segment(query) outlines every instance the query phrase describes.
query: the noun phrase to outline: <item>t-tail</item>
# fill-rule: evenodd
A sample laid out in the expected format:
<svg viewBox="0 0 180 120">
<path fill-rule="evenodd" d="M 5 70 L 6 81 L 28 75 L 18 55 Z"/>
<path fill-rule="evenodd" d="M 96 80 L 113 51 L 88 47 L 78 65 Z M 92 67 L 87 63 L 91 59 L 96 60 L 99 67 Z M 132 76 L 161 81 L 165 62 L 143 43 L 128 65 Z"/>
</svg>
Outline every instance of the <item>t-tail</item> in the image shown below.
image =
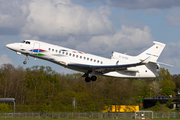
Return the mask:
<svg viewBox="0 0 180 120">
<path fill-rule="evenodd" d="M 144 63 L 149 63 L 150 62 L 151 63 L 160 64 L 168 66 L 171 66 L 172 68 L 172 65 L 170 65 L 163 63 L 157 62 L 157 61 L 163 50 L 166 45 L 166 44 L 154 41 L 153 40 L 154 45 L 139 55 L 137 57 Z"/>
</svg>

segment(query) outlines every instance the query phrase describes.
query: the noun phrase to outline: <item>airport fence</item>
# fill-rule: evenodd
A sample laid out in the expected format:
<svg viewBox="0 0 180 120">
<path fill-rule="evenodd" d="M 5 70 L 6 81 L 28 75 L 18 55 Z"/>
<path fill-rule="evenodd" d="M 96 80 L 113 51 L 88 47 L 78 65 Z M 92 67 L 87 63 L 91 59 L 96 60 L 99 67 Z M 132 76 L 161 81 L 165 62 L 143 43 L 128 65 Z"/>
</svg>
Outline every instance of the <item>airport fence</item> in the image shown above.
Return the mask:
<svg viewBox="0 0 180 120">
<path fill-rule="evenodd" d="M 57 119 L 61 118 L 72 119 L 136 119 L 143 119 L 143 116 L 141 117 L 135 117 L 136 113 L 87 113 L 69 112 L 55 112 L 49 113 L 43 112 L 39 113 L 41 112 L 37 113 L 0 113 L 0 119 L 13 118 L 40 118 L 38 119 L 44 118 L 44 119 L 48 118 Z M 146 116 L 145 120 L 146 119 L 161 118 L 180 118 L 180 113 L 174 112 L 167 113 L 153 112 L 152 116 L 150 115 L 143 115 Z"/>
</svg>

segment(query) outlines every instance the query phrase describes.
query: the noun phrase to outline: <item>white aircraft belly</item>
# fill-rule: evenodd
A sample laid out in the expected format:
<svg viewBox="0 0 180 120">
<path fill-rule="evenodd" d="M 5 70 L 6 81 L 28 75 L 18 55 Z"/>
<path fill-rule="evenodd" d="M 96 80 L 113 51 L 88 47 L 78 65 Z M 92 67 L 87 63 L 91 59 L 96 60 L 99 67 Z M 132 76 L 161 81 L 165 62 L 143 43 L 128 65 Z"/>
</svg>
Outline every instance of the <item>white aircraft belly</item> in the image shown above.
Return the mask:
<svg viewBox="0 0 180 120">
<path fill-rule="evenodd" d="M 157 76 L 153 73 L 149 72 L 145 73 L 144 71 L 144 73 L 132 71 L 112 71 L 114 72 L 109 72 L 102 75 L 107 76 L 113 77 L 128 78 L 156 78 Z"/>
<path fill-rule="evenodd" d="M 137 72 L 121 71 L 112 71 L 114 72 L 109 72 L 102 75 L 106 76 L 115 77 L 128 78 L 134 78 L 138 77 L 136 78 L 140 77 Z"/>
</svg>

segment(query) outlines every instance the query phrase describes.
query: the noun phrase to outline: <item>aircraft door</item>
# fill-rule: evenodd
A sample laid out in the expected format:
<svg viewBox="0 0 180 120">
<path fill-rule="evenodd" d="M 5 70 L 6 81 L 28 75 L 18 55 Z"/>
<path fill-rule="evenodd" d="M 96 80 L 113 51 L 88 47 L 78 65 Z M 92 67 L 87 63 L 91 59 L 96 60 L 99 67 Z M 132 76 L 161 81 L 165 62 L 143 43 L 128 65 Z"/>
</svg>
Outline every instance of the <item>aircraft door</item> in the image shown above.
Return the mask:
<svg viewBox="0 0 180 120">
<path fill-rule="evenodd" d="M 39 43 L 34 43 L 33 47 L 32 52 L 33 55 L 37 55 L 38 56 L 39 55 L 40 45 Z"/>
<path fill-rule="evenodd" d="M 119 59 L 116 63 L 117 66 L 119 63 Z"/>
</svg>

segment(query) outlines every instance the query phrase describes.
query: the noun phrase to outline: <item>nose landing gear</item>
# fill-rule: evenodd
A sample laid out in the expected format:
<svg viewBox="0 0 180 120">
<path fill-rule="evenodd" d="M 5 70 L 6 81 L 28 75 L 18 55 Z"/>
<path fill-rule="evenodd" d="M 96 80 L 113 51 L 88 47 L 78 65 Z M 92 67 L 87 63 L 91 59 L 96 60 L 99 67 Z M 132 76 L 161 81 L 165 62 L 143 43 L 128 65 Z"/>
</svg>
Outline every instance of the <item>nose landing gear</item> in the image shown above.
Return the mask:
<svg viewBox="0 0 180 120">
<path fill-rule="evenodd" d="M 29 60 L 28 55 L 25 56 L 25 62 L 24 60 L 23 64 L 27 64 L 27 60 Z"/>
</svg>

